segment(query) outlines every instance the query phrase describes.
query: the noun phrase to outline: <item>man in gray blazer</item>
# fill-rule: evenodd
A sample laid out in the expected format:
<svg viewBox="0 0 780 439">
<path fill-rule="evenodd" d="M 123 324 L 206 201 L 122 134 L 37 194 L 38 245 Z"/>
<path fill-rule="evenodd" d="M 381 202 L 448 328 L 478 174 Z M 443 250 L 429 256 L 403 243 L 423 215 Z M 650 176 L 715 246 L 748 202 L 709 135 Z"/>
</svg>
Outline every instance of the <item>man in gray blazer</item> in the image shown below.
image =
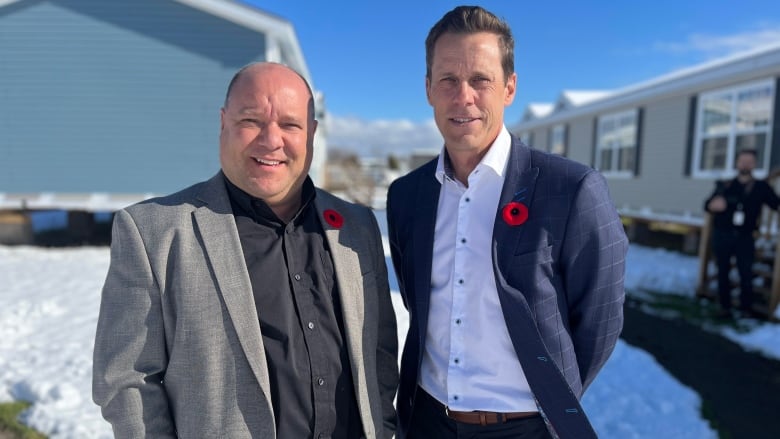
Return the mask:
<svg viewBox="0 0 780 439">
<path fill-rule="evenodd" d="M 516 90 L 512 34 L 507 24 L 481 7 L 461 6 L 447 13 L 431 30 L 426 41 L 427 66 L 426 93 L 445 144 L 439 157 L 395 181 L 388 192 L 387 211 L 391 252 L 402 296 L 410 314 L 410 326 L 403 352 L 398 400 L 398 438 L 462 438 L 588 439 L 597 437 L 578 401 L 611 354 L 622 327 L 624 260 L 628 242 L 602 176 L 597 171 L 568 159 L 529 148 L 508 132 L 503 122 L 504 108 L 512 103 Z"/>
<path fill-rule="evenodd" d="M 94 350 L 93 397 L 118 438 L 164 437 L 249 438 L 390 438 L 395 430 L 394 398 L 398 380 L 396 323 L 389 292 L 384 256 L 377 222 L 370 209 L 348 203 L 314 187 L 309 175 L 316 124 L 312 92 L 301 75 L 277 63 L 255 63 L 240 70 L 231 81 L 221 113 L 220 152 L 221 170 L 216 176 L 169 196 L 148 200 L 118 212 L 115 216 L 110 266 L 103 292 Z"/>
</svg>

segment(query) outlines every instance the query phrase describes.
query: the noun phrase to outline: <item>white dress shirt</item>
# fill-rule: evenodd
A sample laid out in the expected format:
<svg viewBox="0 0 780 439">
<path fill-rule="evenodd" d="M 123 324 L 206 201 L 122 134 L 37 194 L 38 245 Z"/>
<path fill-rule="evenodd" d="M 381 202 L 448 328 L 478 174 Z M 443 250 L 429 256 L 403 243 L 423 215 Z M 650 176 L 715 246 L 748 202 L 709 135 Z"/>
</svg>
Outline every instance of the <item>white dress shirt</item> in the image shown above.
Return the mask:
<svg viewBox="0 0 780 439">
<path fill-rule="evenodd" d="M 479 410 L 500 412 L 537 411 L 537 406 L 510 339 L 499 301 L 491 256 L 492 233 L 511 145 L 510 133 L 504 127 L 481 161 L 468 177 L 468 188 L 455 179 L 444 148 L 439 156 L 436 177 L 442 184 L 439 198 L 434 239 L 429 316 L 419 384 L 430 394 L 452 410 L 463 411 Z"/>
</svg>

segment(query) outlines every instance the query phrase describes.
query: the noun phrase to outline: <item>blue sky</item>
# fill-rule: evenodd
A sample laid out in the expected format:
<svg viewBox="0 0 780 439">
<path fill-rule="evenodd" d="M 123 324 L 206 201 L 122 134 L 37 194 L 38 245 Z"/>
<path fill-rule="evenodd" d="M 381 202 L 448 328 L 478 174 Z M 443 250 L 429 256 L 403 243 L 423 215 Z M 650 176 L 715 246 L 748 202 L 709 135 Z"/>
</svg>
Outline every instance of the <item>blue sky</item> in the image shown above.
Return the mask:
<svg viewBox="0 0 780 439">
<path fill-rule="evenodd" d="M 780 41 L 780 8 L 776 1 L 763 0 L 717 1 L 686 0 L 645 2 L 579 1 L 493 1 L 477 3 L 505 19 L 512 28 L 516 42 L 515 51 L 518 91 L 514 104 L 506 110 L 506 123 L 511 125 L 518 121 L 529 102 L 553 102 L 562 89 L 594 90 L 618 88 L 653 78 L 669 72 L 774 41 Z M 393 2 L 352 1 L 313 2 L 244 0 L 245 2 L 289 20 L 294 26 L 315 87 L 324 93 L 329 114 L 329 143 L 378 153 L 398 147 L 419 148 L 440 146 L 424 92 L 425 57 L 424 41 L 430 27 L 446 12 L 462 2 L 397 0 Z"/>
</svg>

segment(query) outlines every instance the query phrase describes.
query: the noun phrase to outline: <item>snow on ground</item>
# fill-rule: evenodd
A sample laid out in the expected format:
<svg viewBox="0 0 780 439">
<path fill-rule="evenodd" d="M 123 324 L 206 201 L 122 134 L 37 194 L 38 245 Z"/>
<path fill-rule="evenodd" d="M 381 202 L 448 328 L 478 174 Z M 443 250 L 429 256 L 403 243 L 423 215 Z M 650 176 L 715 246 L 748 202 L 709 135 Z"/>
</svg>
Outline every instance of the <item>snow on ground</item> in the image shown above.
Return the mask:
<svg viewBox="0 0 780 439">
<path fill-rule="evenodd" d="M 661 249 L 631 245 L 627 258 L 625 287 L 629 294 L 644 291 L 694 297 L 697 284 L 697 275 L 699 267 L 699 261 L 697 257 Z M 727 325 L 706 325 L 702 327 L 706 330 L 719 333 L 740 345 L 747 350 L 759 352 L 770 358 L 780 359 L 780 324 L 760 323 L 756 321 L 750 324 L 752 328 L 747 332 L 738 331 Z M 780 306 L 775 315 L 780 313 Z"/>
<path fill-rule="evenodd" d="M 0 246 L 0 397 L 0 401 L 25 400 L 33 402 L 33 406 L 23 414 L 23 421 L 53 438 L 112 438 L 110 427 L 101 417 L 99 409 L 91 401 L 91 357 L 101 288 L 109 263 L 108 248 L 49 249 Z M 716 434 L 700 416 L 700 397 L 672 377 L 647 353 L 620 342 L 604 369 L 584 396 L 583 405 L 601 438 L 715 438 Z M 643 289 L 683 295 L 693 295 L 697 265 L 696 259 L 675 253 L 632 245 L 628 255 L 626 285 L 632 289 Z M 747 334 L 725 334 L 748 348 L 759 350 L 779 358 L 777 342 L 780 336 L 780 325 L 762 324 Z M 399 337 L 402 342 L 409 322 L 397 291 L 397 280 L 390 269 L 390 285 L 395 291 L 393 301 L 399 323 Z"/>
</svg>

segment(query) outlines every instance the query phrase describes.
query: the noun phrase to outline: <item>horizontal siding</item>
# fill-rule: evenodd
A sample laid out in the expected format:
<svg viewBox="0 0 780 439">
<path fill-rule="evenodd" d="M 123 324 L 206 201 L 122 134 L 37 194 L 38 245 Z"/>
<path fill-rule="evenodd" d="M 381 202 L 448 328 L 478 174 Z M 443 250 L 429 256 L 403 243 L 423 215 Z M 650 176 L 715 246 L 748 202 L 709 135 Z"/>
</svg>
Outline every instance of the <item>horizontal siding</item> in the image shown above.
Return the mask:
<svg viewBox="0 0 780 439">
<path fill-rule="evenodd" d="M 623 179 L 608 179 L 611 193 L 618 207 L 642 208 L 647 207 L 660 211 L 701 214 L 703 201 L 711 192 L 713 185 L 711 180 L 692 179 L 683 175 L 683 164 L 686 160 L 686 148 L 690 99 L 687 95 L 648 103 L 644 108 L 644 117 L 641 144 L 640 174 L 637 178 Z"/>
<path fill-rule="evenodd" d="M 568 135 L 567 157 L 591 167 L 592 136 L 593 126 L 592 118 L 588 117 L 584 117 L 571 120 L 567 124 L 569 136 Z"/>
<path fill-rule="evenodd" d="M 0 192 L 93 192 L 166 193 L 211 176 L 219 169 L 218 150 L 219 111 L 230 76 L 243 64 L 264 58 L 265 42 L 262 35 L 172 1 L 144 0 L 118 2 L 94 1 L 22 1 L 0 10 Z"/>
</svg>

